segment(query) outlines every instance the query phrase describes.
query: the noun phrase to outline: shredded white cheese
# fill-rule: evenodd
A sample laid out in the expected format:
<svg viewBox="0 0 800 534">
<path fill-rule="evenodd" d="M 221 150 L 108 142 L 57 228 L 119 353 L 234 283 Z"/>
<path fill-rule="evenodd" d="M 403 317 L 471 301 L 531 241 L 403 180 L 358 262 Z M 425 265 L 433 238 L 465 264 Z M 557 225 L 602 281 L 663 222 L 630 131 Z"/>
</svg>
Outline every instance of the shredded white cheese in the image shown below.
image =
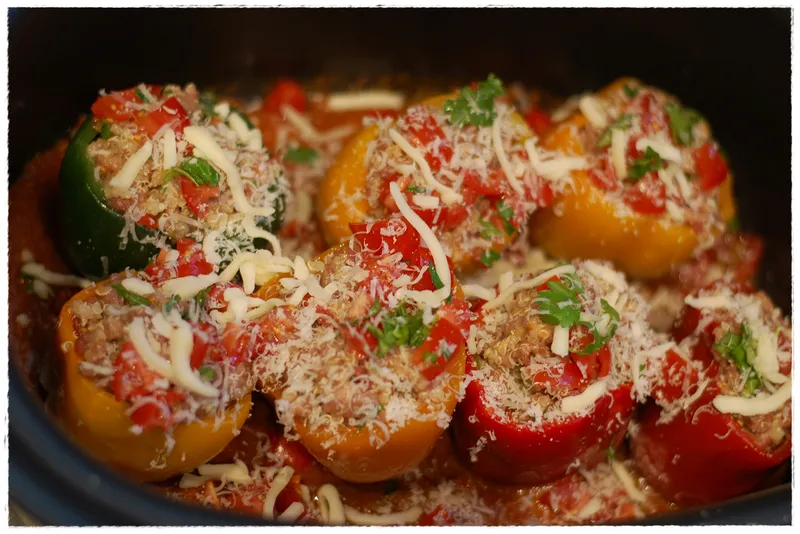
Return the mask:
<svg viewBox="0 0 800 534">
<path fill-rule="evenodd" d="M 332 93 L 328 95 L 326 102 L 328 110 L 337 112 L 348 111 L 382 109 L 386 109 L 397 110 L 402 109 L 405 101 L 405 95 L 400 92 L 381 90 L 366 90 L 368 91 L 337 93 Z"/>
<path fill-rule="evenodd" d="M 608 382 L 605 378 L 597 381 L 589 386 L 580 394 L 563 398 L 561 402 L 561 410 L 565 413 L 573 413 L 581 411 L 594 405 L 595 402 L 607 392 Z"/>
<path fill-rule="evenodd" d="M 144 166 L 152 154 L 153 146 L 152 142 L 148 140 L 144 145 L 137 150 L 124 164 L 117 174 L 110 180 L 109 185 L 120 189 L 126 189 L 130 188 L 139 172 Z"/>
<path fill-rule="evenodd" d="M 791 388 L 792 380 L 791 377 L 772 395 L 747 398 L 735 396 L 723 395 L 718 395 L 712 402 L 715 408 L 722 413 L 733 413 L 748 416 L 760 415 L 774 412 L 781 408 L 791 397 L 792 393 Z"/>
<path fill-rule="evenodd" d="M 598 100 L 594 96 L 586 95 L 581 97 L 578 103 L 579 109 L 594 128 L 601 129 L 606 127 L 608 123 L 608 118 L 603 108 Z"/>
<path fill-rule="evenodd" d="M 389 136 L 393 142 L 399 146 L 419 167 L 423 177 L 428 185 L 435 190 L 439 192 L 444 203 L 448 205 L 461 202 L 463 199 L 462 195 L 450 188 L 437 181 L 433 175 L 429 166 L 422 153 L 414 147 L 395 129 L 390 129 Z"/>
</svg>

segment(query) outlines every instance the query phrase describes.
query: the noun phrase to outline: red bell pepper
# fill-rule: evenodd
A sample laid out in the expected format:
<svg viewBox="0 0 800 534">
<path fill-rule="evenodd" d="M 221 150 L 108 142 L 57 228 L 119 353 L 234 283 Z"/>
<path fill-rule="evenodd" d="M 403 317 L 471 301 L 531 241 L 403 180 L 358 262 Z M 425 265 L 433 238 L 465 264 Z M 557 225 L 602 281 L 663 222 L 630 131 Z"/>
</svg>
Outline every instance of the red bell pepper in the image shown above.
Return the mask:
<svg viewBox="0 0 800 534">
<path fill-rule="evenodd" d="M 639 469 L 660 494 L 682 506 L 698 505 L 722 500 L 746 493 L 755 489 L 772 474 L 773 469 L 789 459 L 791 452 L 791 439 L 787 438 L 775 448 L 769 449 L 759 444 L 752 434 L 732 415 L 719 412 L 712 404 L 713 399 L 722 393 L 718 379 L 719 365 L 712 352 L 713 332 L 720 324 L 712 320 L 697 336 L 697 341 L 691 349 L 691 359 L 702 363 L 700 371 L 673 352 L 668 352 L 663 364 L 661 385 L 654 387 L 654 398 L 639 413 L 637 429 L 631 436 L 631 453 Z M 700 311 L 686 306 L 674 333 L 676 340 L 680 341 L 695 332 L 700 318 Z M 708 383 L 699 396 L 674 414 L 661 421 L 665 406 L 674 405 L 674 401 L 683 397 L 690 398 L 706 378 Z"/>
<path fill-rule="evenodd" d="M 632 385 L 628 383 L 615 388 L 597 400 L 594 407 L 587 414 L 571 415 L 557 421 L 547 421 L 534 428 L 511 422 L 501 422 L 486 403 L 484 386 L 479 379 L 474 379 L 469 385 L 453 421 L 456 450 L 479 475 L 502 483 L 523 484 L 541 484 L 563 477 L 573 465 L 589 468 L 604 460 L 608 447 L 616 447 L 622 440 L 633 413 Z M 483 446 L 473 455 L 477 461 L 471 462 L 470 453 L 482 437 Z M 473 372 L 476 363 L 468 358 L 467 373 Z"/>
</svg>

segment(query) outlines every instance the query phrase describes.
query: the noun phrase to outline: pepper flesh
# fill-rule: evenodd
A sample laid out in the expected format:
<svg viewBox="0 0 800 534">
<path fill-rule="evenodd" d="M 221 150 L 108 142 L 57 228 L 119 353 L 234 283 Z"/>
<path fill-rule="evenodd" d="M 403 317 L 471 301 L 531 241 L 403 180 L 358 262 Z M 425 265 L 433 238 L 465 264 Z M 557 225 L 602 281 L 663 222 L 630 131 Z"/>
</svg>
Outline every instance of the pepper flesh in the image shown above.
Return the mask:
<svg viewBox="0 0 800 534">
<path fill-rule="evenodd" d="M 659 421 L 664 411 L 656 400 L 671 402 L 688 392 L 698 389 L 701 378 L 699 371 L 673 351 L 667 353 L 663 369 L 665 385 L 654 388 L 654 400 L 649 401 L 638 414 L 638 424 L 631 437 L 631 455 L 648 481 L 665 497 L 682 506 L 699 505 L 719 501 L 752 491 L 771 475 L 772 470 L 788 460 L 791 454 L 791 438 L 787 436 L 778 447 L 769 450 L 758 444 L 753 435 L 746 431 L 733 415 L 721 413 L 711 403 L 722 392 L 716 379 L 719 367 L 711 351 L 713 340 L 705 330 L 691 350 L 692 360 L 703 362 L 704 374 L 711 380 L 700 395 L 667 421 Z M 678 342 L 696 328 L 699 312 L 687 306 L 674 332 Z"/>
<path fill-rule="evenodd" d="M 623 439 L 633 413 L 632 384 L 624 384 L 602 396 L 587 414 L 566 416 L 563 420 L 545 422 L 535 428 L 528 428 L 513 422 L 501 422 L 484 400 L 484 387 L 479 380 L 473 379 L 467 387 L 465 396 L 460 405 L 453 422 L 453 429 L 456 449 L 466 464 L 481 476 L 506 484 L 543 484 L 565 476 L 572 465 L 578 462 L 582 468 L 591 468 L 606 458 L 606 449 L 616 447 Z M 473 372 L 475 363 L 470 358 L 467 363 L 467 373 Z M 475 447 L 481 439 L 484 445 Z"/>
<path fill-rule="evenodd" d="M 367 189 L 368 166 L 365 162 L 370 143 L 377 139 L 379 131 L 377 124 L 364 129 L 347 142 L 319 185 L 317 213 L 325 239 L 329 245 L 334 246 L 347 240 L 352 235 L 349 224 L 363 222 L 375 219 L 365 193 Z M 457 272 L 468 272 L 482 266 L 480 259 L 468 254 L 458 254 L 451 257 Z M 500 253 L 517 237 L 517 233 L 509 234 L 501 231 L 501 235 L 489 247 L 493 252 Z M 446 100 L 456 97 L 457 93 L 449 93 L 423 100 L 420 104 L 434 108 L 443 107 Z M 514 118 L 527 129 L 527 124 L 522 117 L 514 112 Z"/>
<path fill-rule="evenodd" d="M 100 133 L 95 130 L 93 117 L 90 113 L 78 129 L 65 153 L 60 172 L 60 195 L 65 246 L 68 256 L 79 273 L 93 279 L 100 279 L 112 273 L 123 271 L 127 268 L 142 269 L 159 250 L 154 245 L 129 239 L 125 246 L 121 246 L 121 236 L 126 225 L 124 217 L 106 204 L 102 185 L 95 177 L 95 166 L 88 154 L 88 146 Z M 156 232 L 137 223 L 134 230 L 140 240 L 155 237 Z"/>
<path fill-rule="evenodd" d="M 364 483 L 383 481 L 401 476 L 417 466 L 424 460 L 444 430 L 435 419 L 427 421 L 410 421 L 389 436 L 382 446 L 377 447 L 370 442 L 370 433 L 357 428 L 340 426 L 334 433 L 319 431 L 313 431 L 298 418 L 293 423 L 302 444 L 317 461 L 338 477 L 349 482 Z M 440 400 L 436 402 L 436 410 L 452 415 L 458 402 L 458 391 L 465 372 L 466 357 L 463 343 L 448 360 L 443 372 L 449 373 L 448 379 L 436 387 L 441 393 Z M 276 297 L 280 289 L 280 279 L 288 275 L 281 274 L 260 288 L 256 296 L 265 300 Z M 323 261 L 327 255 L 337 253 L 346 248 L 348 244 L 342 244 L 323 253 L 315 261 Z M 418 409 L 421 414 L 431 413 L 432 406 L 420 402 Z M 265 392 L 271 399 L 280 399 L 281 390 Z M 462 296 L 463 292 L 456 282 L 453 293 L 457 296 Z M 336 441 L 332 445 L 325 442 Z"/>
<path fill-rule="evenodd" d="M 213 416 L 199 421 L 175 426 L 172 431 L 173 448 L 166 452 L 166 435 L 163 430 L 154 428 L 137 435 L 131 432 L 132 421 L 127 413 L 130 405 L 116 400 L 113 394 L 95 386 L 92 380 L 82 375 L 78 368 L 82 359 L 75 349 L 77 337 L 70 305 L 73 301 L 90 299 L 98 288 L 108 284 L 102 283 L 83 290 L 76 295 L 61 309 L 58 326 L 58 344 L 64 359 L 63 402 L 60 408 L 60 416 L 69 434 L 91 455 L 139 481 L 161 481 L 191 470 L 213 458 L 230 442 L 249 416 L 251 405 L 251 394 L 247 395 L 225 413 L 218 426 Z"/>
<path fill-rule="evenodd" d="M 531 220 L 533 240 L 549 254 L 561 258 L 587 257 L 610 260 L 629 275 L 644 278 L 657 278 L 668 274 L 671 269 L 692 258 L 698 242 L 698 234 L 688 225 L 664 222 L 661 217 L 639 213 L 620 217 L 616 207 L 605 198 L 604 192 L 593 184 L 586 170 L 575 170 L 571 174 L 575 189 L 566 191 L 552 206 L 536 211 Z M 572 116 L 552 128 L 542 141 L 543 148 L 573 156 L 581 156 L 586 152 L 575 132 L 587 124 L 587 119 L 579 111 Z M 735 215 L 731 174 L 719 187 L 719 212 L 724 221 L 730 221 Z M 626 84 L 641 84 L 630 78 L 622 78 L 599 92 L 600 97 L 613 93 Z"/>
</svg>

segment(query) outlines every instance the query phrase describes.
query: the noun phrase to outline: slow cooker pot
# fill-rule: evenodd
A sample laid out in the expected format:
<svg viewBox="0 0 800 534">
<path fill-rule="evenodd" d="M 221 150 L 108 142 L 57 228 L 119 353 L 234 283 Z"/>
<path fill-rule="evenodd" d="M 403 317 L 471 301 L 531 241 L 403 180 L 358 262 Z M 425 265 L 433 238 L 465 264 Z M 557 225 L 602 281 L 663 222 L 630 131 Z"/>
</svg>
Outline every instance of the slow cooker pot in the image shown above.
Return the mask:
<svg viewBox="0 0 800 534">
<path fill-rule="evenodd" d="M 205 86 L 225 87 L 240 94 L 257 94 L 264 82 L 279 75 L 305 79 L 328 73 L 342 80 L 402 73 L 441 84 L 457 83 L 495 73 L 503 79 L 521 81 L 564 96 L 599 87 L 621 75 L 633 75 L 678 95 L 685 103 L 704 112 L 731 158 L 743 229 L 764 236 L 767 247 L 759 283 L 782 309 L 790 310 L 791 278 L 790 231 L 790 11 L 786 9 L 738 10 L 578 9 L 18 9 L 9 11 L 9 163 L 11 184 L 31 157 L 65 135 L 101 87 L 127 87 L 139 82 L 194 81 Z M 171 501 L 125 480 L 85 456 L 54 425 L 13 364 L 10 370 L 10 499 L 41 522 L 53 524 L 157 524 L 212 525 L 257 523 L 256 519 L 224 514 Z M 714 506 L 645 518 L 641 524 L 674 524 L 789 523 L 791 519 L 791 484 L 780 479 L 775 487 Z M 184 51 L 178 58 L 164 54 L 164 44 L 178 41 Z"/>
</svg>

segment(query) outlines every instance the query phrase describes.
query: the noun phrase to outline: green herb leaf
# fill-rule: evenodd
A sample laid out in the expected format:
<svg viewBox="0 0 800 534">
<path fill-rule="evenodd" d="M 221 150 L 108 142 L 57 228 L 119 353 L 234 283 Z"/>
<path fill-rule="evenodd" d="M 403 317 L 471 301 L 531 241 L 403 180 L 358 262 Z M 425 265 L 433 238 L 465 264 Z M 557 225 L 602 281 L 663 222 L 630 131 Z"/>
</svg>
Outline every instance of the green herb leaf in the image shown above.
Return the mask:
<svg viewBox="0 0 800 534">
<path fill-rule="evenodd" d="M 616 129 L 619 130 L 626 130 L 632 126 L 632 115 L 628 114 L 622 114 L 615 122 L 608 126 L 599 139 L 597 145 L 598 148 L 604 148 L 611 145 L 612 135 L 612 130 Z"/>
<path fill-rule="evenodd" d="M 375 336 L 378 342 L 376 356 L 380 358 L 384 356 L 391 350 L 396 347 L 406 346 L 414 348 L 420 346 L 428 337 L 431 327 L 423 323 L 423 311 L 419 310 L 413 315 L 408 312 L 405 304 L 401 303 L 397 308 L 390 313 L 386 314 L 381 321 L 381 330 L 371 323 L 367 325 L 367 330 Z"/>
<path fill-rule="evenodd" d="M 209 295 L 209 288 L 206 288 L 201 291 L 195 295 L 194 300 L 197 303 L 198 307 L 202 308 Z"/>
<path fill-rule="evenodd" d="M 503 219 L 504 223 L 505 230 L 508 235 L 513 235 L 518 229 L 513 225 L 512 220 L 514 214 L 513 210 L 508 205 L 503 202 L 505 201 L 499 200 L 495 206 L 501 218 Z"/>
<path fill-rule="evenodd" d="M 603 311 L 603 315 L 609 315 L 609 324 L 607 332 L 604 336 L 600 334 L 597 328 L 597 323 L 582 322 L 580 323 L 588 328 L 593 337 L 593 341 L 581 350 L 569 350 L 574 353 L 581 355 L 589 355 L 593 354 L 605 346 L 614 336 L 619 325 L 620 318 L 619 314 L 605 299 L 601 299 L 601 304 Z"/>
<path fill-rule="evenodd" d="M 657 152 L 648 146 L 643 156 L 633 161 L 630 166 L 628 173 L 628 178 L 637 181 L 645 176 L 648 172 L 660 170 L 665 164 Z"/>
<path fill-rule="evenodd" d="M 165 304 L 163 308 L 164 309 L 164 313 L 168 314 L 177 304 L 180 300 L 180 298 L 176 295 L 174 295 L 170 297 L 170 298 Z"/>
<path fill-rule="evenodd" d="M 614 459 L 615 457 L 615 449 L 613 446 L 609 446 L 606 450 L 606 456 L 610 459 Z"/>
<path fill-rule="evenodd" d="M 494 109 L 495 98 L 501 96 L 504 92 L 502 82 L 491 73 L 486 81 L 477 83 L 477 90 L 467 86 L 460 90 L 460 96 L 454 99 L 445 101 L 444 110 L 450 123 L 458 127 L 463 127 L 469 124 L 477 126 L 490 126 L 494 121 L 497 115 Z"/>
<path fill-rule="evenodd" d="M 142 91 L 138 88 L 137 88 L 133 91 L 142 103 L 149 103 L 150 100 L 147 98 L 143 91 Z"/>
<path fill-rule="evenodd" d="M 484 252 L 481 257 L 481 262 L 487 267 L 491 267 L 496 261 L 500 259 L 501 255 L 497 252 L 491 249 Z"/>
<path fill-rule="evenodd" d="M 312 165 L 319 156 L 319 153 L 314 149 L 307 147 L 298 147 L 296 148 L 289 148 L 284 157 L 284 161 Z"/>
<path fill-rule="evenodd" d="M 485 363 L 484 359 L 479 356 L 475 356 L 474 359 L 475 365 L 478 370 L 482 370 L 485 364 Z"/>
<path fill-rule="evenodd" d="M 740 231 L 741 227 L 740 220 L 738 217 L 739 216 L 735 216 L 729 220 L 727 224 L 727 226 L 728 230 L 732 232 L 736 232 Z"/>
<path fill-rule="evenodd" d="M 112 135 L 111 129 L 109 123 L 104 121 L 102 124 L 100 135 L 102 139 L 109 139 Z"/>
<path fill-rule="evenodd" d="M 254 129 L 255 127 L 254 125 L 246 114 L 239 110 L 234 108 L 231 109 L 231 114 L 235 114 L 239 116 L 245 123 L 250 130 Z"/>
<path fill-rule="evenodd" d="M 191 157 L 184 160 L 179 167 L 173 167 L 167 170 L 164 174 L 164 185 L 172 180 L 175 176 L 180 175 L 185 176 L 197 185 L 217 186 L 219 183 L 220 175 L 206 159 L 197 157 Z"/>
<path fill-rule="evenodd" d="M 634 98 L 639 94 L 640 90 L 640 88 L 635 86 L 631 86 L 627 84 L 623 85 L 623 89 L 625 93 L 628 98 Z"/>
<path fill-rule="evenodd" d="M 202 92 L 199 98 L 199 102 L 203 115 L 209 119 L 217 115 L 214 109 L 217 102 L 215 94 L 212 92 Z"/>
<path fill-rule="evenodd" d="M 432 281 L 436 289 L 439 289 L 445 286 L 439 276 L 433 263 L 430 263 L 428 266 L 430 273 Z"/>
<path fill-rule="evenodd" d="M 426 188 L 412 185 L 410 185 L 406 187 L 406 191 L 417 194 L 424 194 L 427 192 Z"/>
<path fill-rule="evenodd" d="M 423 354 L 423 360 L 431 364 L 436 364 L 438 360 L 439 357 L 437 353 L 431 352 L 426 350 Z"/>
<path fill-rule="evenodd" d="M 744 394 L 751 397 L 754 392 L 761 384 L 761 379 L 759 374 L 753 364 L 757 355 L 757 341 L 753 338 L 752 331 L 747 322 L 741 323 L 741 333 L 737 333 L 730 331 L 723 335 L 719 343 L 714 344 L 713 347 L 720 355 L 733 361 L 742 375 L 748 377 L 745 387 Z"/>
<path fill-rule="evenodd" d="M 578 323 L 580 318 L 581 303 L 575 291 L 571 290 L 561 281 L 555 281 L 551 280 L 547 282 L 548 289 L 543 290 L 538 293 L 534 300 L 538 307 L 538 311 L 541 319 L 546 323 L 568 328 Z"/>
<path fill-rule="evenodd" d="M 684 146 L 689 146 L 694 142 L 693 129 L 694 125 L 703 119 L 702 115 L 698 112 L 692 109 L 682 107 L 672 102 L 668 102 L 665 106 L 665 110 L 668 116 L 674 142 Z"/>
<path fill-rule="evenodd" d="M 112 288 L 122 297 L 125 302 L 131 305 L 138 305 L 149 306 L 151 301 L 145 297 L 132 292 L 126 289 L 120 284 L 112 284 Z"/>
<path fill-rule="evenodd" d="M 211 366 L 207 365 L 202 365 L 199 369 L 199 374 L 202 379 L 209 382 L 213 381 L 215 379 L 216 373 L 215 369 Z"/>
<path fill-rule="evenodd" d="M 366 317 L 371 318 L 375 316 L 380 312 L 382 308 L 382 304 L 380 300 L 376 299 L 373 303 Z"/>
<path fill-rule="evenodd" d="M 479 224 L 481 227 L 480 233 L 483 238 L 491 240 L 494 236 L 502 236 L 503 232 L 490 222 L 484 219 L 479 219 Z"/>
</svg>

